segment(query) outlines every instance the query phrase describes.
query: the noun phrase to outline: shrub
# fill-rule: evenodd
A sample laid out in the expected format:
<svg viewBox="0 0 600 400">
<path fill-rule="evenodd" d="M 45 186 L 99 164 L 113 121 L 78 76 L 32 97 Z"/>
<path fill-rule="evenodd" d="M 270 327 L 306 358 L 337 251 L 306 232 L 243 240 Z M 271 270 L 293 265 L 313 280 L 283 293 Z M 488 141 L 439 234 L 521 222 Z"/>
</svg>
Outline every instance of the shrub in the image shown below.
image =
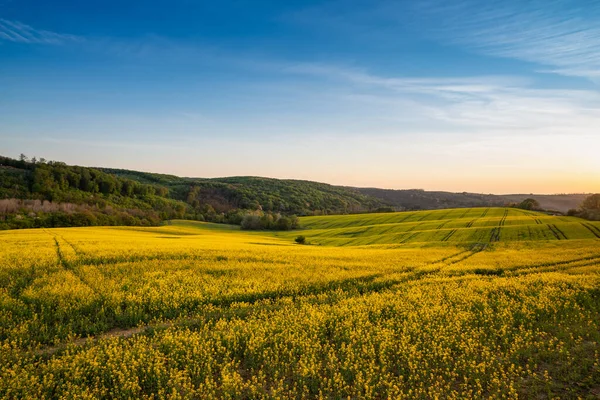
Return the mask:
<svg viewBox="0 0 600 400">
<path fill-rule="evenodd" d="M 295 238 L 295 242 L 299 244 L 306 244 L 306 240 L 305 236 L 299 235 L 301 236 L 299 236 Z"/>
</svg>

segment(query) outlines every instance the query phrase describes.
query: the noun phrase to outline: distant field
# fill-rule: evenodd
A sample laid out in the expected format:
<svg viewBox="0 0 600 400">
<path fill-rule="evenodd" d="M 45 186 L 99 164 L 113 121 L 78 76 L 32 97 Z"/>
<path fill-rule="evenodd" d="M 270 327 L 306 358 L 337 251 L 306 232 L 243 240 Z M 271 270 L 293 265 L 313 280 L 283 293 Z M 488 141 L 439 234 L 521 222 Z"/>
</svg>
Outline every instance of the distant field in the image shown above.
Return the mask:
<svg viewBox="0 0 600 400">
<path fill-rule="evenodd" d="M 315 217 L 304 217 L 301 224 L 310 231 L 305 235 L 310 237 L 314 243 L 336 246 L 347 245 L 397 244 L 437 242 L 446 242 L 455 244 L 476 242 L 483 243 L 514 241 L 548 240 L 592 239 L 600 237 L 600 224 L 575 218 L 560 216 L 550 216 L 542 213 L 510 208 L 473 208 L 411 212 Z"/>
<path fill-rule="evenodd" d="M 289 232 L 246 232 L 232 226 L 182 221 L 155 228 L 103 227 L 0 231 L 0 398 L 339 398 L 367 399 L 376 398 L 599 398 L 600 386 L 600 223 L 506 208 L 475 208 L 430 211 L 301 218 L 304 230 Z M 310 245 L 296 245 L 293 238 L 304 235 Z"/>
</svg>

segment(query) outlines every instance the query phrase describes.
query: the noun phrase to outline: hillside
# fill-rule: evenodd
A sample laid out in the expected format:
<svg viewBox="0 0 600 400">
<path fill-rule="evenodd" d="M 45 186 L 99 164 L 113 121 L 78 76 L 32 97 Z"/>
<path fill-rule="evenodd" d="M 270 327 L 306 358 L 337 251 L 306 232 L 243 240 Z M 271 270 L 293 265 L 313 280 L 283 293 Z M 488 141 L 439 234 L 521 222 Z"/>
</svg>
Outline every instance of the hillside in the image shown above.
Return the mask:
<svg viewBox="0 0 600 400">
<path fill-rule="evenodd" d="M 600 224 L 573 217 L 555 216 L 513 208 L 468 208 L 427 211 L 312 217 L 301 218 L 301 223 L 305 230 L 302 233 L 310 243 L 331 246 L 357 246 L 381 244 L 414 244 L 441 243 L 454 245 L 467 244 L 475 244 L 485 246 L 496 243 L 531 241 L 554 241 L 596 239 L 600 239 Z"/>
<path fill-rule="evenodd" d="M 361 193 L 356 188 L 336 186 L 317 182 L 299 180 L 266 178 L 260 177 L 231 177 L 207 179 L 203 178 L 183 178 L 170 175 L 149 173 L 117 169 L 101 168 L 102 171 L 121 177 L 135 180 L 142 183 L 163 185 L 168 188 L 173 197 L 190 203 L 196 200 L 201 203 L 210 205 L 218 212 L 226 212 L 233 209 L 260 209 L 268 211 L 302 215 L 364 212 L 388 205 L 385 201 Z"/>
<path fill-rule="evenodd" d="M 465 207 L 478 207 L 501 206 L 520 202 L 528 198 L 536 199 L 543 209 L 559 211 L 565 213 L 570 209 L 577 209 L 586 197 L 586 194 L 558 194 L 554 195 L 520 194 L 499 195 L 470 193 L 466 192 L 458 193 L 439 191 L 427 191 L 414 189 L 408 190 L 401 190 L 370 188 L 357 188 L 360 193 L 377 198 L 399 209 L 417 210 L 422 209 L 435 209 Z"/>
<path fill-rule="evenodd" d="M 311 181 L 255 177 L 191 178 L 119 169 L 70 166 L 60 162 L 29 160 L 16 160 L 0 156 L 0 229 L 17 228 L 99 225 L 156 225 L 167 219 L 184 219 L 241 224 L 245 216 L 252 212 L 258 218 L 266 215 L 266 222 L 259 227 L 288 229 L 288 222 L 277 223 L 281 216 L 347 214 L 381 211 L 503 206 L 521 201 L 529 196 L 537 199 L 543 208 L 565 212 L 580 205 L 586 195 L 489 195 L 416 190 L 394 190 L 337 186 Z"/>
<path fill-rule="evenodd" d="M 175 176 L 114 169 L 71 166 L 61 162 L 29 160 L 16 160 L 0 156 L 0 229 L 19 228 L 99 225 L 157 225 L 163 220 L 176 218 L 240 224 L 247 213 L 255 213 L 277 223 L 281 216 L 356 213 L 376 210 L 387 205 L 383 201 L 363 194 L 354 189 L 314 182 L 295 180 L 283 180 L 255 177 L 237 177 L 213 179 L 191 178 L 181 178 Z M 283 223 L 276 226 L 285 228 L 294 224 Z"/>
<path fill-rule="evenodd" d="M 259 203 L 264 211 L 276 210 L 278 204 L 283 205 L 282 210 L 292 210 L 298 215 L 365 212 L 381 208 L 392 208 L 398 210 L 419 210 L 476 207 L 499 207 L 520 202 L 528 198 L 532 198 L 538 201 L 543 209 L 559 211 L 565 213 L 569 210 L 578 208 L 588 194 L 558 194 L 554 195 L 522 194 L 495 195 L 463 192 L 429 191 L 414 189 L 401 190 L 397 189 L 364 188 L 332 185 L 310 181 L 253 177 L 234 177 L 206 179 L 202 178 L 180 178 L 176 176 L 117 169 L 101 168 L 105 172 L 132 179 L 143 183 L 164 185 L 170 187 L 172 191 L 182 193 L 191 184 L 201 188 L 200 197 L 211 204 L 215 209 L 224 210 L 238 208 L 240 204 L 245 205 Z"/>
</svg>

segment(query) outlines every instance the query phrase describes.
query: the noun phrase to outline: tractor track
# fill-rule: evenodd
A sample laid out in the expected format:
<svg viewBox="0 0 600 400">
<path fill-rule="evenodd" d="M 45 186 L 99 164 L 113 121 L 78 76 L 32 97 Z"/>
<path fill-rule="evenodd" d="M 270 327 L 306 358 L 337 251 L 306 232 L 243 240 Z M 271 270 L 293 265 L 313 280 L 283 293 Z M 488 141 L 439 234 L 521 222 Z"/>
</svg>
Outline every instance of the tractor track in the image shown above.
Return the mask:
<svg viewBox="0 0 600 400">
<path fill-rule="evenodd" d="M 600 239 L 600 229 L 591 224 L 582 222 L 581 225 L 583 226 L 593 234 L 596 238 Z"/>
<path fill-rule="evenodd" d="M 457 229 L 453 229 L 440 240 L 443 242 L 445 242 L 449 240 L 457 231 Z"/>
<path fill-rule="evenodd" d="M 493 228 L 490 234 L 489 242 L 491 243 L 500 241 L 501 233 L 501 227 L 497 227 Z"/>
<path fill-rule="evenodd" d="M 568 239 L 564 232 L 559 229 L 555 224 L 547 224 L 548 229 L 549 229 L 556 238 L 558 240 Z"/>
</svg>

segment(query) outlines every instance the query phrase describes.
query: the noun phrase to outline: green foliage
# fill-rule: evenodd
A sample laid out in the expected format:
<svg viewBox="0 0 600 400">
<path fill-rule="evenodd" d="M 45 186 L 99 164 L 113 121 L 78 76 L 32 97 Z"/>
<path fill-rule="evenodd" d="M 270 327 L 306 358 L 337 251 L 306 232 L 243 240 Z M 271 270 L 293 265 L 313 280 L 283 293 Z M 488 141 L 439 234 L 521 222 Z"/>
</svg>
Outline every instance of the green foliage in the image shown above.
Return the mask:
<svg viewBox="0 0 600 400">
<path fill-rule="evenodd" d="M 93 168 L 70 166 L 60 162 L 47 162 L 33 158 L 30 162 L 24 154 L 18 161 L 0 156 L 0 229 L 108 225 L 158 225 L 162 219 L 175 218 L 184 218 L 190 213 L 189 206 L 183 202 L 168 197 L 168 188 L 146 184 L 115 176 Z"/>
<path fill-rule="evenodd" d="M 0 156 L 0 199 L 15 199 L 48 201 L 55 205 L 72 204 L 78 209 L 85 209 L 88 217 L 84 225 L 107 224 L 155 224 L 161 220 L 183 218 L 203 221 L 241 225 L 246 229 L 289 230 L 298 227 L 297 215 L 317 215 L 368 211 L 384 206 L 380 200 L 361 194 L 355 189 L 339 187 L 314 182 L 247 177 L 213 179 L 181 178 L 176 176 L 115 169 L 90 168 L 66 165 L 60 162 L 31 162 L 24 154 L 19 161 Z M 65 226 L 81 218 L 52 218 L 39 214 L 40 210 L 35 210 L 23 203 L 9 215 L 0 209 L 0 219 L 4 221 L 1 227 L 6 228 Z M 60 225 L 51 225 L 54 220 L 61 220 Z M 256 218 L 247 214 L 258 213 Z M 67 214 L 75 212 L 72 208 Z"/>
<path fill-rule="evenodd" d="M 389 203 L 365 194 L 354 188 L 334 186 L 322 183 L 297 180 L 285 180 L 256 177 L 236 177 L 209 179 L 195 178 L 181 178 L 176 176 L 115 169 L 101 169 L 119 177 L 131 179 L 141 183 L 158 185 L 168 188 L 172 198 L 184 201 L 196 208 L 206 204 L 210 205 L 218 212 L 227 213 L 235 209 L 252 210 L 260 210 L 264 212 L 303 215 L 321 215 L 351 213 L 373 211 L 381 207 L 390 207 Z"/>
<path fill-rule="evenodd" d="M 295 242 L 299 244 L 306 244 L 306 240 L 305 236 L 301 235 L 295 238 Z"/>
<path fill-rule="evenodd" d="M 578 209 L 569 210 L 569 215 L 577 216 L 583 218 L 590 220 L 596 221 L 600 220 L 600 194 L 592 194 L 585 198 L 581 205 L 582 206 Z"/>
<path fill-rule="evenodd" d="M 588 210 L 600 210 L 600 194 L 595 194 L 591 195 L 585 199 L 582 205 L 582 208 Z"/>
<path fill-rule="evenodd" d="M 526 210 L 541 210 L 541 208 L 540 203 L 536 200 L 532 198 L 527 198 L 518 204 L 517 207 L 518 208 Z"/>
<path fill-rule="evenodd" d="M 261 211 L 250 211 L 243 215 L 240 223 L 241 229 L 248 230 L 276 230 L 287 231 L 299 228 L 300 226 L 298 217 L 294 215 L 288 217 L 280 214 L 264 213 Z"/>
</svg>

